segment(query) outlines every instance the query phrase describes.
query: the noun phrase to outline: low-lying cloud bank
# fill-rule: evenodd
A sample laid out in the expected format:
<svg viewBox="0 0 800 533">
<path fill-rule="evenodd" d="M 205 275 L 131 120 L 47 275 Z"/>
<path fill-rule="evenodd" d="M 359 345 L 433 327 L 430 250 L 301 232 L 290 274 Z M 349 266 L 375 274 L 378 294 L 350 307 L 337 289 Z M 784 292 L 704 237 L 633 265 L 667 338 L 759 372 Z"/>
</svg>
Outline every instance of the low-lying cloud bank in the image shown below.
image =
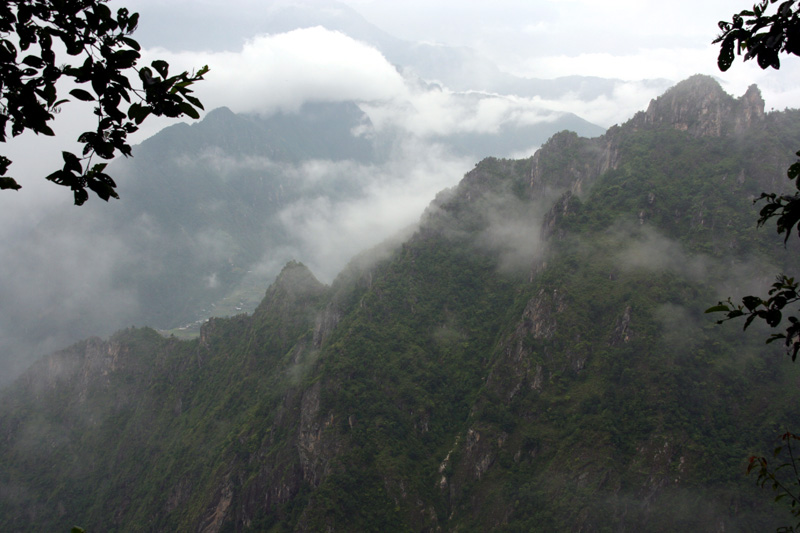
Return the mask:
<svg viewBox="0 0 800 533">
<path fill-rule="evenodd" d="M 510 122 L 528 124 L 551 121 L 560 113 L 573 113 L 605 127 L 623 121 L 657 95 L 658 89 L 631 82 L 621 82 L 609 95 L 587 102 L 568 94 L 562 99 L 525 98 L 516 96 L 453 91 L 445 86 L 425 82 L 391 64 L 377 49 L 338 32 L 316 27 L 275 35 L 262 35 L 249 40 L 239 52 L 172 52 L 158 49 L 148 50 L 146 55 L 167 59 L 174 69 L 191 69 L 208 64 L 211 70 L 202 84 L 197 86 L 197 93 L 209 109 L 225 105 L 236 112 L 270 114 L 279 111 L 296 111 L 306 102 L 360 101 L 377 128 L 399 128 L 423 137 L 468 132 L 490 133 L 497 131 L 502 124 Z"/>
<path fill-rule="evenodd" d="M 441 145 L 427 145 L 410 138 L 399 146 L 388 162 L 380 165 L 360 165 L 313 161 L 305 163 L 294 169 L 297 179 L 308 180 L 337 179 L 337 174 L 346 173 L 348 179 L 363 183 L 364 187 L 356 197 L 337 199 L 322 195 L 305 198 L 282 209 L 278 216 L 284 228 L 296 245 L 283 253 L 293 253 L 295 259 L 302 261 L 323 281 L 329 283 L 354 256 L 365 249 L 373 247 L 402 229 L 417 223 L 422 212 L 438 192 L 457 183 L 471 165 L 471 160 L 450 155 Z"/>
<path fill-rule="evenodd" d="M 374 132 L 394 132 L 397 141 L 386 161 L 374 165 L 346 161 L 313 160 L 282 167 L 268 158 L 238 158 L 222 151 L 205 153 L 198 159 L 223 178 L 250 168 L 277 171 L 312 188 L 342 179 L 360 183 L 361 193 L 343 199 L 313 194 L 282 208 L 278 218 L 295 244 L 266 252 L 250 269 L 254 275 L 274 272 L 288 259 L 302 260 L 324 281 L 330 281 L 353 255 L 414 223 L 439 190 L 455 185 L 476 160 L 451 153 L 441 139 L 449 135 L 493 135 L 510 125 L 550 124 L 564 113 L 573 113 L 604 127 L 627 119 L 661 91 L 640 82 L 618 82 L 611 91 L 587 101 L 571 93 L 558 98 L 525 97 L 456 90 L 416 78 L 392 64 L 375 48 L 334 31 L 317 27 L 252 38 L 237 52 L 173 52 L 155 49 L 146 50 L 144 59 L 166 58 L 173 71 L 192 70 L 208 63 L 211 69 L 206 80 L 196 86 L 196 93 L 209 110 L 225 105 L 236 112 L 265 115 L 297 111 L 306 102 L 356 101 L 369 118 Z M 14 175 L 32 175 L 20 193 L 0 193 L 0 246 L 4 259 L 4 275 L 0 280 L 0 383 L 11 379 L 33 358 L 90 334 L 105 335 L 130 323 L 143 304 L 117 274 L 121 265 L 137 265 L 157 273 L 159 265 L 141 254 L 140 244 L 165 237 L 154 234 L 145 215 L 135 218 L 136 230 L 125 238 L 94 222 L 97 211 L 114 212 L 116 202 L 106 205 L 94 198 L 82 209 L 72 209 L 70 192 L 41 180 L 58 163 L 60 150 L 86 128 L 67 103 L 55 139 L 23 138 L 13 146 Z M 531 234 L 514 244 L 516 225 L 530 222 L 522 219 L 498 225 L 486 241 L 510 242 L 501 251 L 508 268 L 519 268 L 539 252 L 539 239 Z M 194 236 L 206 257 L 230 254 L 224 234 L 209 232 Z M 152 119 L 135 138 L 139 142 L 169 122 Z M 530 155 L 537 143 L 532 140 L 522 147 L 494 156 Z M 208 272 L 203 282 L 213 288 L 221 282 L 218 272 Z M 355 133 L 369 136 L 367 129 Z"/>
<path fill-rule="evenodd" d="M 102 222 L 122 206 L 93 201 L 78 210 L 59 205 L 42 212 L 31 227 L 18 226 L 19 232 L 6 234 L 1 245 L 4 251 L 4 275 L 0 280 L 0 386 L 17 376 L 33 359 L 91 335 L 105 336 L 122 327 L 145 324 L 133 321 L 148 305 L 129 278 L 148 280 L 171 275 L 152 253 L 179 245 L 191 247 L 191 264 L 224 265 L 237 254 L 231 235 L 221 230 L 186 228 L 182 238 L 179 233 L 162 234 L 154 218 L 144 211 L 115 229 Z M 304 193 L 300 199 L 287 204 L 275 214 L 272 223 L 286 244 L 264 250 L 261 259 L 242 267 L 249 271 L 243 282 L 257 299 L 287 260 L 301 260 L 324 282 L 330 283 L 353 256 L 416 223 L 427 204 L 441 189 L 455 185 L 474 162 L 470 159 L 451 155 L 440 145 L 407 138 L 398 142 L 388 160 L 374 164 L 351 161 L 309 160 L 294 164 L 253 157 L 239 160 L 222 151 L 206 153 L 194 163 L 211 167 L 222 181 L 238 173 L 273 173 L 291 181 Z M 211 289 L 219 288 L 221 272 L 209 270 L 199 282 Z M 202 209 L 230 209 L 221 199 L 205 198 Z M 325 194 L 331 183 L 354 188 L 354 194 Z M 197 309 L 197 313 L 215 314 L 214 308 Z M 137 177 L 114 174 L 121 180 Z"/>
</svg>

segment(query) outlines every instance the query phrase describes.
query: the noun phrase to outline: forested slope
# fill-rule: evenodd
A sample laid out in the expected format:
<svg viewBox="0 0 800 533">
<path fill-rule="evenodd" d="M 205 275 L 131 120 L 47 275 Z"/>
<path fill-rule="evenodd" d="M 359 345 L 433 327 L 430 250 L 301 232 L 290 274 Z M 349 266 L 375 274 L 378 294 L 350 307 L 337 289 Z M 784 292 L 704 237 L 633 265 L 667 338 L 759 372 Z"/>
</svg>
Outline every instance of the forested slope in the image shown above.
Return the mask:
<svg viewBox="0 0 800 533">
<path fill-rule="evenodd" d="M 757 88 L 734 100 L 709 78 L 694 77 L 675 87 L 630 121 L 593 140 L 563 131 L 527 160 L 484 159 L 454 189 L 442 192 L 426 211 L 414 236 L 356 257 L 331 286 L 321 285 L 301 263 L 288 263 L 253 315 L 210 320 L 194 342 L 163 338 L 149 328 L 120 331 L 107 341 L 91 339 L 44 359 L 5 392 L 0 410 L 0 524 L 16 530 L 60 530 L 76 523 L 96 531 L 436 531 L 764 531 L 789 521 L 744 472 L 749 454 L 769 451 L 778 432 L 800 426 L 799 370 L 758 332 L 743 335 L 735 324 L 718 326 L 702 311 L 720 299 L 766 286 L 779 270 L 796 268 L 796 252 L 784 250 L 779 236 L 756 228 L 752 199 L 763 190 L 777 190 L 800 138 L 797 112 L 765 113 Z"/>
</svg>

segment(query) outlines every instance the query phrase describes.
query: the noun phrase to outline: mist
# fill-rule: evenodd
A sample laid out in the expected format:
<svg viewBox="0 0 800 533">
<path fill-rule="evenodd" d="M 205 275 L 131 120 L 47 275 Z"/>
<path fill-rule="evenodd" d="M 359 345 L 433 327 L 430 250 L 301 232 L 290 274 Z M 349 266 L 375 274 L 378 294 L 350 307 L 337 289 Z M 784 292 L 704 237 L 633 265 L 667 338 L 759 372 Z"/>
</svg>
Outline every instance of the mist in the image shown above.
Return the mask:
<svg viewBox="0 0 800 533">
<path fill-rule="evenodd" d="M 122 3 L 142 14 L 137 38 L 143 46 L 143 64 L 158 58 L 169 61 L 173 73 L 209 65 L 210 73 L 194 89 L 208 111 L 224 106 L 235 112 L 263 117 L 300 112 L 308 102 L 355 102 L 370 122 L 350 132 L 357 138 L 392 137 L 382 160 L 371 162 L 314 158 L 296 162 L 230 153 L 221 147 L 184 157 L 181 164 L 201 168 L 224 180 L 246 173 L 277 174 L 306 190 L 302 198 L 282 206 L 273 219 L 289 242 L 260 252 L 246 266 L 241 288 L 256 302 L 286 260 L 303 261 L 321 281 L 329 284 L 353 256 L 414 225 L 438 192 L 453 186 L 482 156 L 527 157 L 567 120 L 593 127 L 595 132 L 628 119 L 673 82 L 694 73 L 715 71 L 712 38 L 717 18 L 728 16 L 726 3 L 703 8 L 691 24 L 678 28 L 683 46 L 668 48 L 664 36 L 643 36 L 632 22 L 611 39 L 576 38 L 599 24 L 597 9 L 579 1 L 580 10 L 558 2 L 538 3 L 505 2 L 488 12 L 481 3 L 415 3 L 408 8 L 363 1 L 332 2 L 163 2 L 136 0 Z M 229 229 L 165 234 L 147 210 L 108 223 L 125 205 L 126 198 L 106 204 L 93 197 L 84 208 L 73 208 L 71 193 L 41 178 L 62 165 L 60 150 L 74 150 L 78 133 L 92 128 L 92 118 L 77 101 L 65 104 L 55 123 L 56 138 L 22 135 L 3 147 L 14 162 L 9 173 L 22 183 L 23 191 L 0 193 L 0 242 L 5 270 L 0 285 L 0 384 L 8 382 L 39 356 L 91 335 L 105 336 L 122 326 L 162 325 L 133 323 L 148 307 L 131 285 L 131 271 L 157 279 L 165 267 L 149 252 L 177 243 L 187 249 L 186 263 L 208 265 L 201 282 L 211 291 L 222 286 L 226 262 L 242 251 L 232 248 Z M 539 223 L 540 213 L 493 216 L 481 244 L 501 254 L 502 269 L 523 270 L 543 251 L 537 232 L 526 231 Z M 779 108 L 798 94 L 789 72 L 777 77 L 745 67 L 722 78 L 727 90 L 740 94 L 753 80 L 761 85 L 768 105 Z M 149 119 L 130 140 L 141 143 L 175 120 Z M 124 163 L 114 162 L 109 169 L 122 190 L 138 176 L 127 174 Z M 627 4 L 608 7 L 611 15 L 643 16 L 641 8 Z M 578 75 L 600 78 L 538 85 L 530 81 Z M 486 89 L 494 76 L 523 91 Z M 201 200 L 210 214 L 225 208 L 218 197 Z M 621 47 L 630 30 L 642 41 L 636 49 Z M 424 61 L 413 54 L 433 46 L 440 55 Z M 574 39 L 553 41 L 568 24 Z M 344 186 L 359 190 L 355 195 L 330 194 Z M 631 255 L 622 259 L 631 263 L 645 260 Z"/>
<path fill-rule="evenodd" d="M 329 284 L 349 260 L 362 250 L 373 247 L 404 228 L 418 223 L 421 214 L 438 191 L 456 184 L 470 166 L 471 160 L 450 155 L 439 145 L 424 145 L 418 141 L 409 140 L 401 144 L 387 163 L 380 166 L 328 165 L 325 170 L 331 174 L 346 171 L 350 178 L 367 182 L 360 197 L 340 201 L 322 196 L 295 203 L 282 210 L 279 215 L 281 222 L 296 244 L 295 253 L 297 259 L 305 263 L 321 281 Z M 314 171 L 313 179 L 332 179 L 332 176 L 321 176 Z M 309 165 L 317 169 L 322 165 L 319 161 Z"/>
</svg>

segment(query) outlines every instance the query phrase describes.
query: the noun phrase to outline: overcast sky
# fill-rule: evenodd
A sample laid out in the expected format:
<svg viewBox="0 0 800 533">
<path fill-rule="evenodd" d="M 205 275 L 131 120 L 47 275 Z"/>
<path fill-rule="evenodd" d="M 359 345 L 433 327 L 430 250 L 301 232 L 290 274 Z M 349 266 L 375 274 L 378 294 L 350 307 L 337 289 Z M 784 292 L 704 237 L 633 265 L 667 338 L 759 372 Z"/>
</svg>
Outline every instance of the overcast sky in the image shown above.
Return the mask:
<svg viewBox="0 0 800 533">
<path fill-rule="evenodd" d="M 667 2 L 659 0 L 495 0 L 491 2 L 464 0 L 342 0 L 372 24 L 401 39 L 471 47 L 484 54 L 504 70 L 519 75 L 542 78 L 572 75 L 586 75 L 634 80 L 645 78 L 667 78 L 676 82 L 696 73 L 714 74 L 737 96 L 751 83 L 758 83 L 765 94 L 768 107 L 782 108 L 795 106 L 797 91 L 793 82 L 800 61 L 786 60 L 780 73 L 762 71 L 754 64 L 736 64 L 727 74 L 720 73 L 716 67 L 716 47 L 710 43 L 717 34 L 717 22 L 751 5 L 753 1 L 707 0 L 674 0 Z M 139 36 L 146 46 L 168 46 L 179 52 L 181 35 L 235 33 L 247 19 L 264 10 L 265 2 L 258 0 L 172 0 L 167 4 L 154 0 L 130 0 L 126 4 L 142 13 Z M 202 21 L 197 18 L 213 12 L 224 13 L 213 20 Z M 255 35 L 237 35 L 241 45 Z M 186 38 L 184 46 L 199 49 Z M 215 47 L 210 37 L 205 45 Z"/>
<path fill-rule="evenodd" d="M 784 69 L 791 71 L 776 77 L 763 72 L 755 65 L 738 65 L 723 75 L 716 67 L 717 48 L 710 43 L 716 35 L 718 20 L 730 20 L 732 14 L 751 7 L 753 1 L 709 0 L 602 0 L 495 0 L 491 2 L 447 0 L 409 0 L 402 2 L 379 0 L 345 0 L 373 23 L 396 36 L 412 40 L 426 40 L 473 47 L 485 53 L 503 69 L 519 75 L 547 78 L 569 75 L 587 75 L 631 80 L 665 77 L 677 82 L 695 73 L 711 74 L 731 83 L 737 94 L 750 83 L 765 84 L 773 94 L 793 87 L 791 72 L 799 71 L 792 60 L 785 62 Z M 794 106 L 793 100 L 775 100 L 775 107 Z"/>
</svg>

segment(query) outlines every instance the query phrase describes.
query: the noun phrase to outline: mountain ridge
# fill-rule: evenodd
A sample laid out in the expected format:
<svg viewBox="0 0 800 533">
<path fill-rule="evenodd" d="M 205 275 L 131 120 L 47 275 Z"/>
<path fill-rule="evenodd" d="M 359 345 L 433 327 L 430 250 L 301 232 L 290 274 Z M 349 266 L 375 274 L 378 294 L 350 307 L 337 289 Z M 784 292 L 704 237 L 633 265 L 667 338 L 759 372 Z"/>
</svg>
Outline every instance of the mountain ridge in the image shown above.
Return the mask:
<svg viewBox="0 0 800 533">
<path fill-rule="evenodd" d="M 38 389 L 35 370 L 5 392 L 0 418 L 0 450 L 9 460 L 0 474 L 0 515 L 11 523 L 35 523 L 49 528 L 67 520 L 97 529 L 164 530 L 509 530 L 757 530 L 781 524 L 763 493 L 743 474 L 748 454 L 765 449 L 778 429 L 800 423 L 798 370 L 754 335 L 714 326 L 702 312 L 719 294 L 780 268 L 797 266 L 792 253 L 783 253 L 779 236 L 754 232 L 751 196 L 772 183 L 788 156 L 783 147 L 800 141 L 795 111 L 755 115 L 740 133 L 714 124 L 735 124 L 733 107 L 685 129 L 686 117 L 648 122 L 635 118 L 594 139 L 556 133 L 533 157 L 521 160 L 485 159 L 430 205 L 415 233 L 372 262 L 356 260 L 328 287 L 319 283 L 302 263 L 288 263 L 254 314 L 210 320 L 195 341 L 168 340 L 147 329 L 122 330 L 108 341 L 86 341 L 50 358 L 53 369 L 59 359 L 103 362 L 84 383 L 81 370 L 63 365 L 73 377 Z M 674 109 L 699 108 L 708 94 L 690 93 Z M 25 443 L 47 442 L 48 454 Z"/>
</svg>

